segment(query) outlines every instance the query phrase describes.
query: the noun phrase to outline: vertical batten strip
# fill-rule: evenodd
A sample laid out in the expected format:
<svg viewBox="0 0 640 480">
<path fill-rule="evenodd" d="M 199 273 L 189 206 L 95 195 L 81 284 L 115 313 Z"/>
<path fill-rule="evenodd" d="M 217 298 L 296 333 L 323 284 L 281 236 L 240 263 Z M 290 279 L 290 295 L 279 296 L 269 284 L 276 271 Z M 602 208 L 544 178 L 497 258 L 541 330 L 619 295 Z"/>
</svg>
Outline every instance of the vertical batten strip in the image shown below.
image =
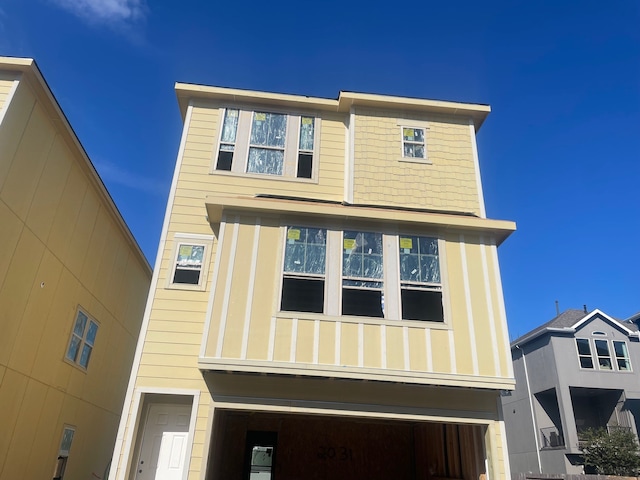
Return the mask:
<svg viewBox="0 0 640 480">
<path fill-rule="evenodd" d="M 248 283 L 247 301 L 246 303 L 245 318 L 243 328 L 243 332 L 241 356 L 242 359 L 246 359 L 248 346 L 249 335 L 253 301 L 257 264 L 258 251 L 261 222 L 259 216 L 255 221 L 254 235 L 252 249 L 251 264 L 250 277 Z"/>
<path fill-rule="evenodd" d="M 269 336 L 268 351 L 268 360 L 273 362 L 274 354 L 275 343 L 276 329 L 276 321 L 277 321 L 276 317 L 271 317 Z"/>
<path fill-rule="evenodd" d="M 509 353 L 510 351 L 510 344 L 508 336 L 506 313 L 501 277 L 497 252 L 497 248 L 494 242 L 492 241 L 491 245 L 494 273 L 494 278 L 499 306 L 500 321 L 502 332 L 502 347 L 504 352 Z M 514 377 L 513 365 L 508 355 L 506 359 L 507 374 L 510 378 Z"/>
<path fill-rule="evenodd" d="M 425 342 L 426 362 L 427 372 L 433 372 L 433 362 L 432 347 L 431 334 L 431 330 L 427 328 L 425 331 Z"/>
<path fill-rule="evenodd" d="M 489 327 L 492 345 L 492 353 L 494 360 L 494 371 L 496 376 L 501 376 L 502 374 L 499 355 L 499 347 L 497 337 L 494 312 L 491 292 L 491 288 L 489 280 L 488 267 L 486 253 L 486 246 L 483 238 L 481 235 L 480 240 L 481 258 L 485 293 L 488 312 Z"/>
<path fill-rule="evenodd" d="M 314 326 L 313 349 L 313 361 L 312 359 L 313 364 L 318 364 L 319 360 L 319 355 L 320 333 L 320 321 L 316 319 L 314 322 Z"/>
<path fill-rule="evenodd" d="M 358 366 L 363 368 L 364 364 L 364 326 L 361 322 L 358 325 Z"/>
<path fill-rule="evenodd" d="M 200 352 L 200 357 L 205 357 L 211 326 L 213 311 L 213 307 L 215 300 L 215 293 L 217 288 L 222 252 L 222 239 L 224 238 L 226 222 L 226 218 L 223 214 L 218 233 L 218 237 L 216 243 L 216 253 L 210 290 L 203 331 L 204 331 Z"/>
<path fill-rule="evenodd" d="M 386 330 L 386 325 L 380 325 L 380 336 L 381 346 L 380 344 L 381 352 L 381 368 L 386 369 L 387 367 L 387 353 Z"/>
<path fill-rule="evenodd" d="M 477 348 L 477 340 L 475 334 L 475 330 L 469 281 L 468 263 L 467 262 L 465 237 L 461 234 L 459 238 L 463 282 L 464 288 L 466 312 L 468 328 L 470 339 L 470 351 L 472 362 L 473 374 L 478 376 L 479 370 Z"/>
<path fill-rule="evenodd" d="M 298 322 L 299 322 L 298 318 L 294 318 L 292 321 L 291 343 L 290 346 L 290 362 L 294 363 L 296 360 L 297 338 L 298 330 Z"/>
<path fill-rule="evenodd" d="M 218 336 L 217 341 L 216 354 L 216 358 L 221 358 L 226 326 L 227 317 L 229 305 L 229 300 L 231 296 L 231 286 L 232 282 L 234 265 L 236 256 L 239 227 L 239 217 L 235 215 L 228 263 L 228 268 L 224 290 L 224 295 Z"/>
<path fill-rule="evenodd" d="M 456 357 L 455 348 L 455 343 L 454 334 L 453 330 L 449 330 L 448 333 L 450 360 L 451 373 L 456 375 L 457 371 Z"/>
<path fill-rule="evenodd" d="M 335 344 L 334 349 L 335 347 L 334 357 L 335 355 L 334 364 L 336 365 L 340 365 L 341 359 L 340 351 L 341 345 L 341 322 L 337 321 L 335 324 Z"/>
<path fill-rule="evenodd" d="M 402 327 L 403 339 L 403 352 L 404 370 L 411 370 L 410 361 L 409 338 L 408 327 L 404 326 Z"/>
</svg>

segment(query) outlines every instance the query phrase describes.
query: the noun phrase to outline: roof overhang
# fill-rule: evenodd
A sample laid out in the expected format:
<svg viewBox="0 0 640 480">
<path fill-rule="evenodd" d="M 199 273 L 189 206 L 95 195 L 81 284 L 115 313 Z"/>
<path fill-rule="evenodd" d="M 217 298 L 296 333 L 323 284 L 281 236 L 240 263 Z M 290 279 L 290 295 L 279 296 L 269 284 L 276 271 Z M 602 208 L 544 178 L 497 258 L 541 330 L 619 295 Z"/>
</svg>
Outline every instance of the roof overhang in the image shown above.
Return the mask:
<svg viewBox="0 0 640 480">
<path fill-rule="evenodd" d="M 224 212 L 249 213 L 261 215 L 311 216 L 329 218 L 346 222 L 357 221 L 370 221 L 374 218 L 376 222 L 399 225 L 425 225 L 441 231 L 478 232 L 476 233 L 492 236 L 499 246 L 516 228 L 515 222 L 510 221 L 486 219 L 468 215 L 459 215 L 448 213 L 436 213 L 410 209 L 382 208 L 335 203 L 263 197 L 211 195 L 206 197 L 205 201 L 209 222 L 213 224 L 221 222 Z"/>
<path fill-rule="evenodd" d="M 381 95 L 341 91 L 337 99 L 333 99 L 247 90 L 183 83 L 177 82 L 175 86 L 176 94 L 183 119 L 185 118 L 188 105 L 193 99 L 206 100 L 214 100 L 222 103 L 239 104 L 258 104 L 268 106 L 315 110 L 333 111 L 345 113 L 349 113 L 352 107 L 377 108 L 400 111 L 423 112 L 440 114 L 471 119 L 477 132 L 492 109 L 487 105 L 444 101 L 407 97 Z"/>
</svg>

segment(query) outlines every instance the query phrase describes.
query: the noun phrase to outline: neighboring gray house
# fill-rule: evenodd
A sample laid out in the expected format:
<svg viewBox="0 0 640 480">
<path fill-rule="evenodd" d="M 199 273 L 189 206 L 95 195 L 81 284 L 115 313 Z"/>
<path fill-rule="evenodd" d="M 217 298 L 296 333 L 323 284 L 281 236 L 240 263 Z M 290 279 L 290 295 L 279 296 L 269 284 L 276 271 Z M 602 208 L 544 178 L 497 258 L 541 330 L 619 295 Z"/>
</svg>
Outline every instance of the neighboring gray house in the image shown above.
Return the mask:
<svg viewBox="0 0 640 480">
<path fill-rule="evenodd" d="M 512 473 L 582 473 L 579 442 L 579 433 L 588 427 L 629 430 L 637 435 L 640 428 L 640 346 L 637 323 L 619 321 L 596 309 L 589 313 L 579 310 L 568 310 L 511 343 L 511 349 L 517 390 L 503 393 L 502 399 L 511 469 Z"/>
</svg>

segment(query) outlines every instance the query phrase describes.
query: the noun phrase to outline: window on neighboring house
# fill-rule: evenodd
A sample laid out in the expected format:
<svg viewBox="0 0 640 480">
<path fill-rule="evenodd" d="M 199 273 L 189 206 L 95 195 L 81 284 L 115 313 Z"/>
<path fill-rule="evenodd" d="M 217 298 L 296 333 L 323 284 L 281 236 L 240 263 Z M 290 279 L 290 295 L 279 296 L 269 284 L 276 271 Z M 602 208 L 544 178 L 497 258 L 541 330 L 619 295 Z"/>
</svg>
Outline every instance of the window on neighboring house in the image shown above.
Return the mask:
<svg viewBox="0 0 640 480">
<path fill-rule="evenodd" d="M 281 309 L 287 311 L 296 311 L 322 313 L 324 309 L 326 244 L 326 229 L 289 226 L 287 228 L 284 261 L 284 268 Z"/>
<path fill-rule="evenodd" d="M 631 371 L 630 357 L 628 351 L 626 342 L 622 341 L 613 341 L 614 351 L 618 370 L 623 371 Z"/>
<path fill-rule="evenodd" d="M 424 159 L 426 158 L 425 139 L 425 128 L 401 127 L 402 131 L 402 138 L 403 158 L 411 158 Z"/>
<path fill-rule="evenodd" d="M 577 338 L 576 342 L 580 364 L 581 368 L 589 369 L 593 369 L 594 367 L 593 359 L 591 351 L 589 339 Z"/>
<path fill-rule="evenodd" d="M 382 234 L 369 232 L 343 231 L 343 265 L 342 288 L 342 314 L 375 317 L 384 317 L 383 266 Z"/>
<path fill-rule="evenodd" d="M 200 285 L 204 253 L 205 248 L 204 245 L 188 244 L 179 244 L 173 275 L 172 284 Z"/>
<path fill-rule="evenodd" d="M 612 363 L 608 343 L 606 340 L 594 340 L 599 369 L 604 370 L 612 370 Z"/>
<path fill-rule="evenodd" d="M 251 111 L 235 109 L 224 109 L 218 152 L 215 168 L 218 171 L 230 171 L 238 173 L 250 173 L 292 178 L 309 179 L 314 178 L 314 158 L 318 125 L 317 119 L 311 116 L 261 111 Z"/>
<path fill-rule="evenodd" d="M 216 169 L 230 171 L 231 169 L 234 155 L 239 115 L 239 111 L 236 109 L 226 109 L 225 112 L 221 136 L 220 145 L 217 162 Z"/>
<path fill-rule="evenodd" d="M 77 312 L 76 319 L 70 340 L 66 355 L 67 359 L 85 369 L 87 369 L 94 345 L 98 328 L 98 324 L 80 309 Z"/>
<path fill-rule="evenodd" d="M 400 275 L 401 291 L 402 319 L 419 320 L 443 321 L 442 289 L 438 248 L 438 242 L 436 238 L 416 236 L 400 235 L 399 242 Z"/>
</svg>

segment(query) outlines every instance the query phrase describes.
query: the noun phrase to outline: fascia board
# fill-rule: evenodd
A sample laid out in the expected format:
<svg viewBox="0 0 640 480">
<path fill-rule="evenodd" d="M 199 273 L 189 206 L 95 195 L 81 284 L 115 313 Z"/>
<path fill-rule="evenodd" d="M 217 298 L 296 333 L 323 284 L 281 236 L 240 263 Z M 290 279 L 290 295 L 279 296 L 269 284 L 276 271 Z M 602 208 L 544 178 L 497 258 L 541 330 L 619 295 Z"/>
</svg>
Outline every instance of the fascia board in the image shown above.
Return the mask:
<svg viewBox="0 0 640 480">
<path fill-rule="evenodd" d="M 599 309 L 595 309 L 580 320 L 571 327 L 576 330 L 596 316 L 600 316 L 601 317 L 614 326 L 625 332 L 629 336 L 638 336 L 639 332 L 636 332 L 627 328 L 624 324 L 611 317 L 600 310 Z"/>
</svg>

